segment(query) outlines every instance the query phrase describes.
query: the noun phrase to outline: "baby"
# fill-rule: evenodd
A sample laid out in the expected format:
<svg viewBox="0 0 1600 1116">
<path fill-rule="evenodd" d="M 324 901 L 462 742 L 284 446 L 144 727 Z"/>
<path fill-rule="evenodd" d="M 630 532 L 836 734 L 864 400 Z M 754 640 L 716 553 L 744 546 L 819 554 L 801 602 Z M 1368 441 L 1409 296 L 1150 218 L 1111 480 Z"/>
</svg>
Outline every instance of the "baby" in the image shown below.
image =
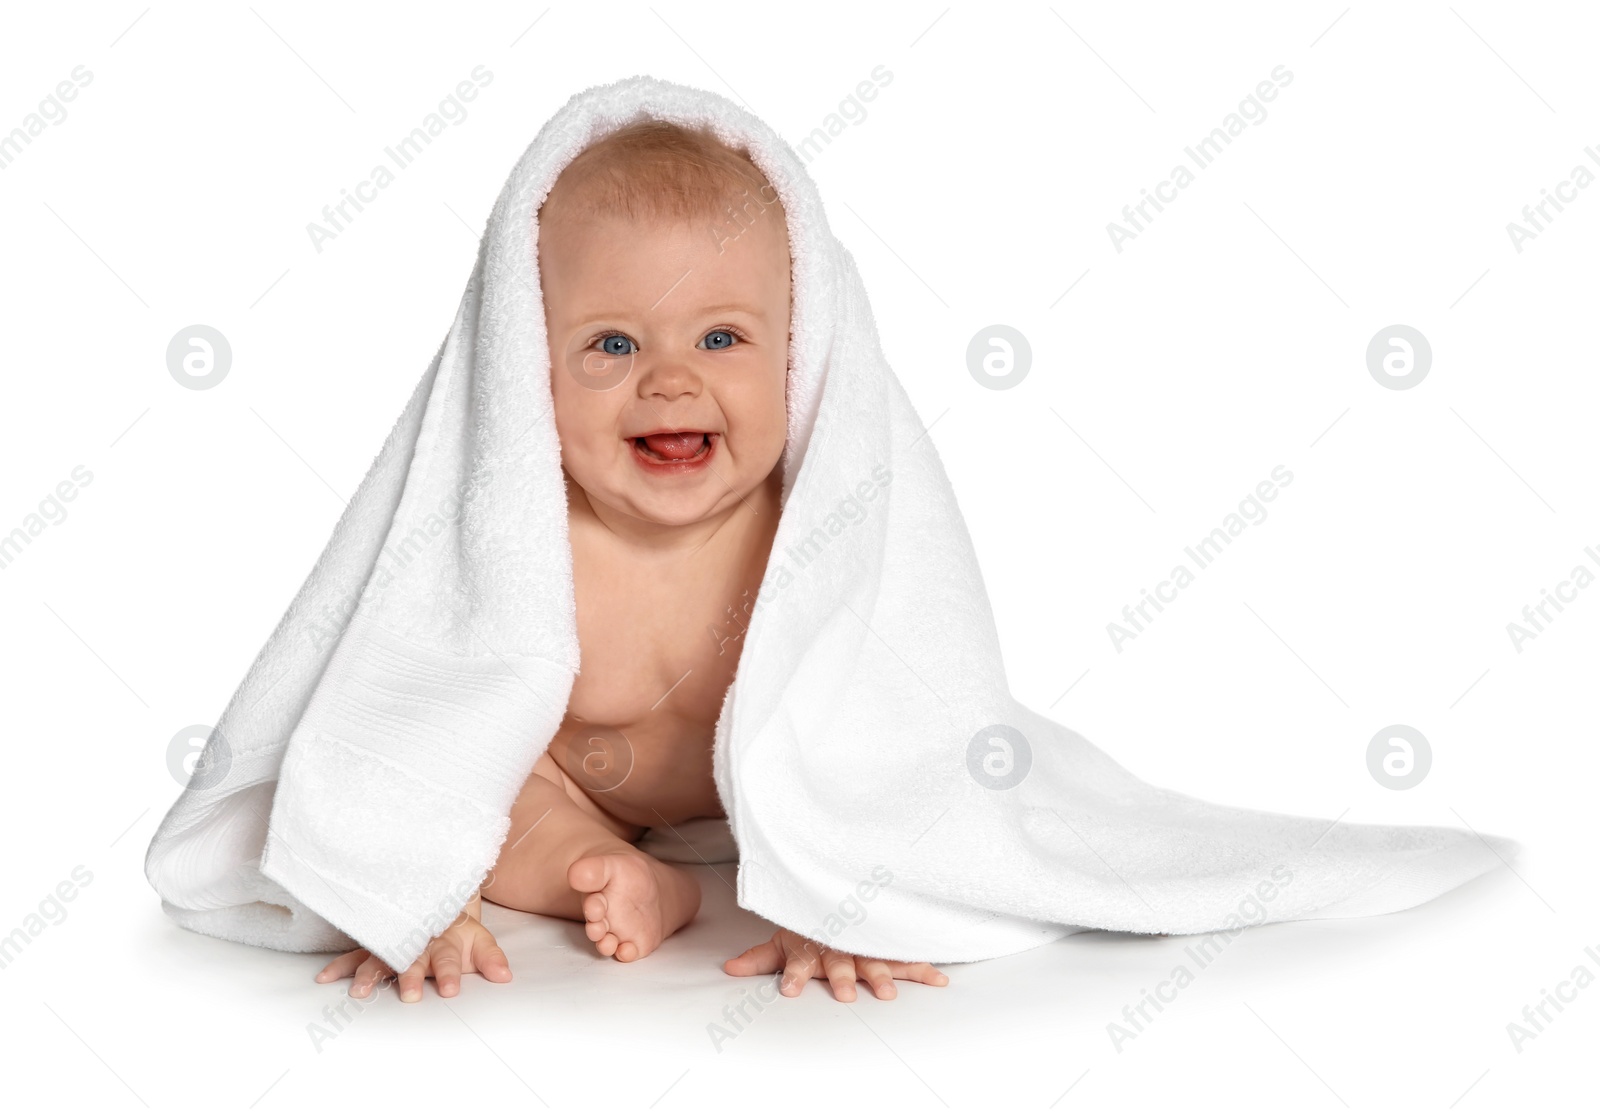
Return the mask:
<svg viewBox="0 0 1600 1116">
<path fill-rule="evenodd" d="M 791 304 L 789 236 L 777 195 L 750 159 L 705 133 L 649 120 L 621 129 L 583 151 L 561 174 L 539 211 L 538 263 L 545 305 L 554 411 L 566 486 L 581 663 L 562 723 L 511 809 L 511 828 L 494 868 L 458 918 L 398 980 L 402 1001 L 416 1002 L 430 974 L 443 997 L 456 995 L 464 971 L 501 983 L 512 978 L 507 959 L 479 918 L 482 898 L 520 910 L 581 921 L 599 953 L 627 963 L 645 957 L 696 915 L 702 896 L 695 876 L 634 846 L 648 828 L 725 815 L 712 776 L 712 735 L 742 647 L 717 625 L 754 602 L 779 521 Z M 724 963 L 735 977 L 783 971 L 780 992 L 795 997 L 812 977 L 827 979 L 837 999 L 851 1001 L 859 978 L 881 999 L 895 996 L 895 978 L 944 985 L 949 979 L 930 965 L 853 956 L 783 930 Z M 349 994 L 361 997 L 394 973 L 363 948 L 338 957 L 316 976 L 320 982 L 355 975 Z"/>
</svg>

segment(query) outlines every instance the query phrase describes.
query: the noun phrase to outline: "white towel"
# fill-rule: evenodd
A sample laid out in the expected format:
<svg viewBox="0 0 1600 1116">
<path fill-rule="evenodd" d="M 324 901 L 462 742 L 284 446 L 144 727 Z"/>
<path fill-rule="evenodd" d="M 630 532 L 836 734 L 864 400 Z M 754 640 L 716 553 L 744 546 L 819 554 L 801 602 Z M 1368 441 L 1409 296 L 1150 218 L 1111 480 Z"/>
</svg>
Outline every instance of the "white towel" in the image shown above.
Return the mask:
<svg viewBox="0 0 1600 1116">
<path fill-rule="evenodd" d="M 553 414 L 534 215 L 561 170 L 593 140 L 644 115 L 711 129 L 744 148 L 778 192 L 790 224 L 794 303 L 782 520 L 714 736 L 714 779 L 738 850 L 738 903 L 779 925 L 860 954 L 947 964 L 1011 954 L 1086 928 L 1175 933 L 1226 931 L 1257 922 L 1384 913 L 1418 904 L 1503 862 L 1517 844 L 1448 828 L 1355 825 L 1214 805 L 1142 782 L 1080 736 L 1011 698 L 991 612 L 968 533 L 934 446 L 882 352 L 855 262 L 829 229 L 818 192 L 792 148 L 761 121 L 720 95 L 640 76 L 578 93 L 538 132 L 498 197 L 454 323 L 310 574 L 225 709 L 186 788 L 154 834 L 145 869 L 168 914 L 189 929 L 274 949 L 317 951 L 366 947 L 399 971 L 451 920 L 494 863 L 509 826 L 508 809 L 562 720 L 579 660 L 566 506 Z"/>
</svg>

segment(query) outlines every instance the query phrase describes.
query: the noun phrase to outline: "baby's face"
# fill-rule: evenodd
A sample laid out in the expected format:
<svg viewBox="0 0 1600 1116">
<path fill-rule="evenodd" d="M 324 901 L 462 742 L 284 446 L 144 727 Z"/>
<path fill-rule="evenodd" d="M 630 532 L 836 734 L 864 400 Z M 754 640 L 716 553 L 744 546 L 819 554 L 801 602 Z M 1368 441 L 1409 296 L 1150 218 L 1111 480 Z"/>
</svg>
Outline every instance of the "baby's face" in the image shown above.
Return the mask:
<svg viewBox="0 0 1600 1116">
<path fill-rule="evenodd" d="M 549 339 L 554 410 L 564 469 L 596 505 L 649 523 L 678 527 L 728 512 L 774 471 L 785 445 L 790 302 L 790 261 L 787 230 L 779 207 L 770 204 L 745 227 L 731 222 L 716 234 L 709 219 L 680 224 L 635 222 L 625 217 L 562 218 L 559 209 L 540 222 L 538 252 Z"/>
</svg>

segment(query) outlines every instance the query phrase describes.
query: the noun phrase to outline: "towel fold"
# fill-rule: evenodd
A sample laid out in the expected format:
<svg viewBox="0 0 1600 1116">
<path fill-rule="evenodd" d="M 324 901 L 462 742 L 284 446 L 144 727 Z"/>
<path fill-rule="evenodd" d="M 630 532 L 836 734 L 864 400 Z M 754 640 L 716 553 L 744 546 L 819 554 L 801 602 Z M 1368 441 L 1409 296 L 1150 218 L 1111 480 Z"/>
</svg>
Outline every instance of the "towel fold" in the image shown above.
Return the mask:
<svg viewBox="0 0 1600 1116">
<path fill-rule="evenodd" d="M 819 195 L 794 151 L 759 119 L 717 94 L 640 76 L 575 95 L 528 146 L 496 202 L 454 322 L 308 577 L 224 710 L 189 782 L 150 843 L 145 869 L 169 916 L 192 930 L 280 950 L 369 949 L 399 972 L 451 921 L 497 859 L 513 801 L 562 721 L 579 658 L 566 505 L 551 398 L 535 214 L 562 169 L 591 142 L 642 116 L 707 127 L 746 151 L 778 192 L 789 222 L 794 298 L 781 521 L 713 742 L 714 780 L 729 819 L 648 834 L 644 846 L 677 859 L 738 860 L 738 903 L 778 924 L 863 955 L 947 964 L 1010 954 L 1085 928 L 1190 934 L 1291 919 L 1377 914 L 1417 905 L 1515 856 L 1515 842 L 1449 828 L 1354 825 L 1211 804 L 1140 781 L 1089 741 L 1012 699 L 974 549 L 934 445 L 883 354 L 855 261 L 830 231 Z"/>
</svg>

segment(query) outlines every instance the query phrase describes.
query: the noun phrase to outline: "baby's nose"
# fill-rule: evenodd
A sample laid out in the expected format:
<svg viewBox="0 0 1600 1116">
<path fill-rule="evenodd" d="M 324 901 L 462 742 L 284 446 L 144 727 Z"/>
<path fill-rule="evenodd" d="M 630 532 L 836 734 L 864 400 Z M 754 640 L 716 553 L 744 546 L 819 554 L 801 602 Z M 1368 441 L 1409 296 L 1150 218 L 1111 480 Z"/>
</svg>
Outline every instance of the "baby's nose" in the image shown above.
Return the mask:
<svg viewBox="0 0 1600 1116">
<path fill-rule="evenodd" d="M 692 396 L 698 393 L 701 387 L 700 377 L 683 361 L 668 357 L 647 360 L 641 352 L 637 365 L 639 390 L 642 396 L 662 398 L 669 401 L 685 396 Z"/>
</svg>

